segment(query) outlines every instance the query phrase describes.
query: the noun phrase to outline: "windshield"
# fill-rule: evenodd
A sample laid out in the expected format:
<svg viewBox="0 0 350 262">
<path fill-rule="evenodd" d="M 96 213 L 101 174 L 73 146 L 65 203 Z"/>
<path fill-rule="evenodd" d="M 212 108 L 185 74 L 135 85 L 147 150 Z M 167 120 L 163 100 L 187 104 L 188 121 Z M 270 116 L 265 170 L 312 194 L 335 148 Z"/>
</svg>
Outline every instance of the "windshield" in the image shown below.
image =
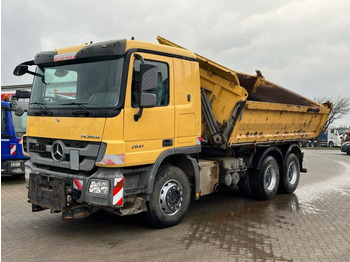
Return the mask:
<svg viewBox="0 0 350 262">
<path fill-rule="evenodd" d="M 14 129 L 15 129 L 16 137 L 21 137 L 25 134 L 26 130 L 27 118 L 27 112 L 25 112 L 20 116 L 15 115 L 15 111 L 11 111 L 13 121 Z"/>
<path fill-rule="evenodd" d="M 92 108 L 109 108 L 114 107 L 118 104 L 120 94 L 123 63 L 123 58 L 84 63 L 47 66 L 49 67 L 37 66 L 37 73 L 42 76 L 35 76 L 32 91 L 30 108 L 69 108 L 81 106 Z"/>
</svg>

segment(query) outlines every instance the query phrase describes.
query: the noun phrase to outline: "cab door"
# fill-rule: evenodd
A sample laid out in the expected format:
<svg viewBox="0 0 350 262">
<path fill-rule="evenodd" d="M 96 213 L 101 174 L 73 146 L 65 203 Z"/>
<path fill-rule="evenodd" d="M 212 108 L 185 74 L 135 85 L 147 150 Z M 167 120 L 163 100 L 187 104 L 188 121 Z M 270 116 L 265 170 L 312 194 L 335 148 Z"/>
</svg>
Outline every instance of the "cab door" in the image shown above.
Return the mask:
<svg viewBox="0 0 350 262">
<path fill-rule="evenodd" d="M 174 94 L 172 66 L 173 62 L 172 58 L 153 54 L 137 52 L 137 54 L 142 56 L 143 61 L 131 54 L 128 75 L 128 81 L 125 102 L 124 126 L 125 156 L 125 164 L 130 165 L 137 165 L 154 163 L 160 154 L 166 150 L 173 149 L 174 145 Z M 155 65 L 157 68 L 157 88 L 155 92 L 156 96 L 156 106 L 149 108 L 143 108 L 142 117 L 136 121 L 134 117 L 140 111 L 140 64 L 144 63 Z"/>
<path fill-rule="evenodd" d="M 1 156 L 2 160 L 7 159 L 10 157 L 10 139 L 13 138 L 13 134 L 12 136 L 10 132 L 10 126 L 9 128 L 7 118 L 10 117 L 10 111 L 6 110 L 5 111 L 5 107 L 1 107 Z M 2 171 L 4 167 L 2 165 Z M 3 165 L 3 160 L 2 163 Z"/>
</svg>

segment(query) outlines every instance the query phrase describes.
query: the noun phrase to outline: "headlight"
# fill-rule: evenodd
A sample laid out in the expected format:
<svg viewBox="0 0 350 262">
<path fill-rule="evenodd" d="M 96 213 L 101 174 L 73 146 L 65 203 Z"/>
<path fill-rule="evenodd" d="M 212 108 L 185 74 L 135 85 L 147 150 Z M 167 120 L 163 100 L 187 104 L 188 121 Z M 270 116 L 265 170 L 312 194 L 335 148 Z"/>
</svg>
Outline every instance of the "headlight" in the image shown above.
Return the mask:
<svg viewBox="0 0 350 262">
<path fill-rule="evenodd" d="M 105 180 L 91 180 L 90 183 L 88 191 L 89 193 L 93 193 L 107 195 L 109 192 L 109 181 Z"/>
</svg>

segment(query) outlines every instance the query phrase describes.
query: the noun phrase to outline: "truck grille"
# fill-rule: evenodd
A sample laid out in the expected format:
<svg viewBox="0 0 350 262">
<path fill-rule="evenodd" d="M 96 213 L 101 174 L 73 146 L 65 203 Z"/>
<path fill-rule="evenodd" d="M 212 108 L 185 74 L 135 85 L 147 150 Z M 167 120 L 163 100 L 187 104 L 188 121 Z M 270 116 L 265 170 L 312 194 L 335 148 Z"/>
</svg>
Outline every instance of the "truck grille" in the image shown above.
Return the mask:
<svg viewBox="0 0 350 262">
<path fill-rule="evenodd" d="M 64 140 L 45 138 L 27 137 L 26 146 L 29 152 L 31 159 L 34 163 L 61 168 L 76 170 L 89 171 L 93 169 L 95 162 L 101 161 L 105 150 L 105 144 L 98 142 Z"/>
</svg>

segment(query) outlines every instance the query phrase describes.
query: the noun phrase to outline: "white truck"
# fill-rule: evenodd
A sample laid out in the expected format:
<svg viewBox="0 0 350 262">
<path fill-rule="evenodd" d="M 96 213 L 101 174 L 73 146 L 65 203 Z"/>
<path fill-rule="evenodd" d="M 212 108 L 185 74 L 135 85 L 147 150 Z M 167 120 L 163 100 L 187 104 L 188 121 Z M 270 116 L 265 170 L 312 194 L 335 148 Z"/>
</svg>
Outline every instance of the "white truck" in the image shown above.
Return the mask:
<svg viewBox="0 0 350 262">
<path fill-rule="evenodd" d="M 341 145 L 342 138 L 343 134 L 350 130 L 350 128 L 348 127 L 333 126 L 329 126 L 327 129 L 322 135 L 321 145 L 331 147 L 340 147 Z"/>
</svg>

